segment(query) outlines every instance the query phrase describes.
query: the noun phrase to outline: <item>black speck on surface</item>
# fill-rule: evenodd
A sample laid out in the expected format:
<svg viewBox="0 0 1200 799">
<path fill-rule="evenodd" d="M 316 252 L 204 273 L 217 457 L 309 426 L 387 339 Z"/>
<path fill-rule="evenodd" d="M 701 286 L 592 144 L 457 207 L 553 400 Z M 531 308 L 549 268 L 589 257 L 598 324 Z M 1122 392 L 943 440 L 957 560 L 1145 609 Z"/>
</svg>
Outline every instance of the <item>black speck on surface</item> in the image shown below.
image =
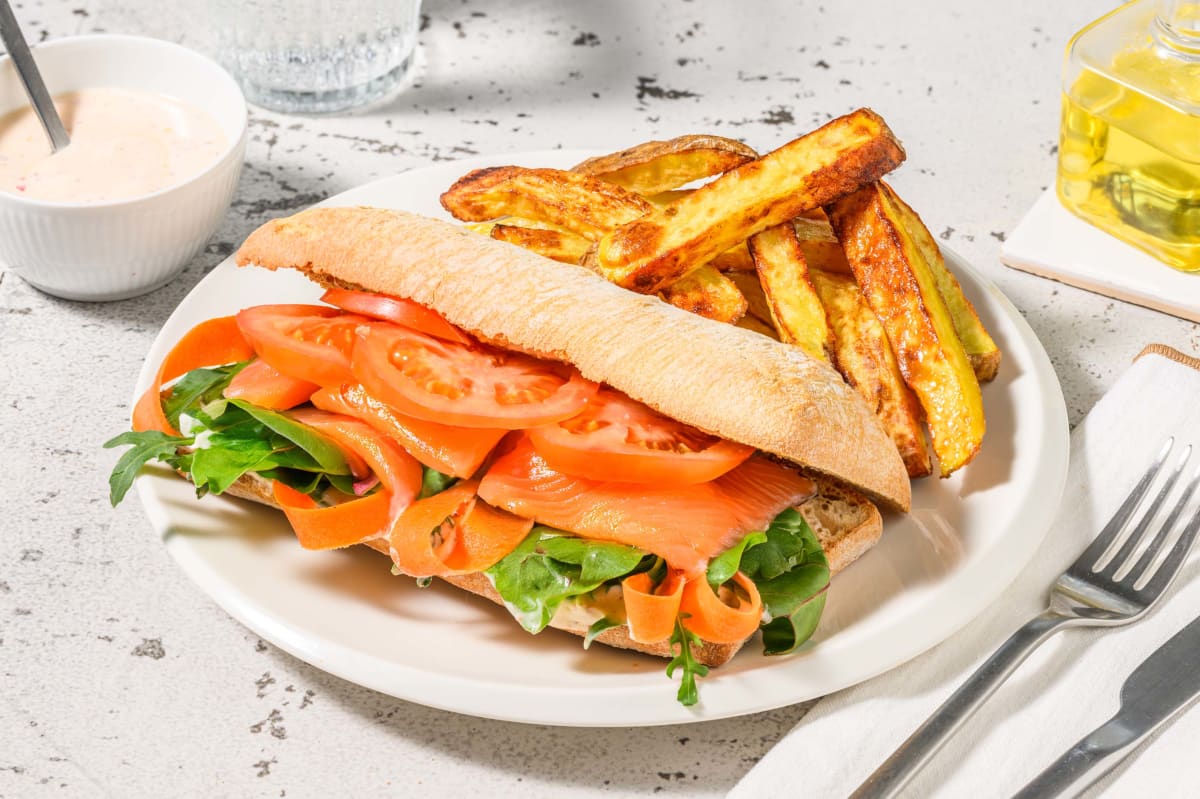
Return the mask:
<svg viewBox="0 0 1200 799">
<path fill-rule="evenodd" d="M 953 235 L 956 230 L 952 227 L 947 226 L 938 236 L 943 240 L 949 240 Z"/>
<path fill-rule="evenodd" d="M 687 98 L 696 98 L 701 96 L 691 91 L 669 88 L 659 86 L 657 77 L 637 76 L 636 97 L 637 101 L 643 101 L 647 98 L 655 99 L 672 100 Z"/>
<path fill-rule="evenodd" d="M 313 698 L 317 694 L 312 690 L 310 689 L 305 691 L 305 694 L 299 707 L 300 709 L 304 709 L 313 703 Z"/>
<path fill-rule="evenodd" d="M 821 59 L 814 63 L 814 67 L 827 70 L 831 68 L 830 64 L 823 59 Z"/>
<path fill-rule="evenodd" d="M 256 777 L 266 777 L 270 775 L 270 767 L 278 762 L 276 758 L 273 757 L 269 760 L 261 760 L 253 764 L 252 768 L 257 768 Z"/>
<path fill-rule="evenodd" d="M 265 696 L 270 685 L 274 684 L 276 681 L 270 674 L 270 672 L 264 672 L 261 677 L 255 680 L 255 683 L 257 691 L 257 697 L 262 698 Z"/>
<path fill-rule="evenodd" d="M 598 46 L 601 44 L 599 37 L 595 33 L 589 32 L 582 32 L 571 42 L 575 46 L 589 46 L 593 47 Z"/>
<path fill-rule="evenodd" d="M 287 211 L 312 205 L 325 199 L 327 195 L 323 193 L 306 192 L 291 196 L 272 199 L 264 198 L 252 201 L 248 200 L 236 200 L 232 205 L 241 209 L 248 216 L 259 216 L 278 211 Z"/>
<path fill-rule="evenodd" d="M 261 639 L 257 639 L 255 646 L 255 651 L 260 653 L 268 651 L 268 646 L 266 642 Z"/>
<path fill-rule="evenodd" d="M 165 651 L 160 638 L 155 638 L 149 639 L 143 638 L 142 643 L 135 647 L 130 654 L 134 656 L 143 657 L 148 657 L 155 660 L 161 660 L 165 655 Z"/>
<path fill-rule="evenodd" d="M 1003 231 L 993 231 L 989 234 L 999 241 L 1003 243 L 1006 239 L 1006 233 Z"/>
<path fill-rule="evenodd" d="M 283 718 L 281 711 L 277 708 L 271 710 L 267 718 L 250 726 L 250 732 L 253 734 L 260 734 L 266 728 L 270 735 L 275 738 L 281 740 L 285 740 L 288 736 L 286 730 L 282 724 Z"/>
<path fill-rule="evenodd" d="M 774 125 L 793 124 L 795 120 L 790 108 L 782 105 L 767 110 L 760 121 L 765 124 Z"/>
</svg>

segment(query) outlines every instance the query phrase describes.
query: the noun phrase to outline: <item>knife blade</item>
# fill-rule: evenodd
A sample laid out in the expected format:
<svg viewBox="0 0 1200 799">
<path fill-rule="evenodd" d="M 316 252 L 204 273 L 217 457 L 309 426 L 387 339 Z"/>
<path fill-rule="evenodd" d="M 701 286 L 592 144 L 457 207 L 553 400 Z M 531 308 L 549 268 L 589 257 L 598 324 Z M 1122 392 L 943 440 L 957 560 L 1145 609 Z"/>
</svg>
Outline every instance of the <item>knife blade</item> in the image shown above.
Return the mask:
<svg viewBox="0 0 1200 799">
<path fill-rule="evenodd" d="M 1114 768 L 1149 735 L 1184 712 L 1200 698 L 1200 617 L 1177 633 L 1142 662 L 1127 679 L 1121 689 L 1121 706 L 1116 715 L 1084 737 L 1016 795 L 1013 799 L 1043 799 L 1056 796 L 1077 796 Z"/>
</svg>

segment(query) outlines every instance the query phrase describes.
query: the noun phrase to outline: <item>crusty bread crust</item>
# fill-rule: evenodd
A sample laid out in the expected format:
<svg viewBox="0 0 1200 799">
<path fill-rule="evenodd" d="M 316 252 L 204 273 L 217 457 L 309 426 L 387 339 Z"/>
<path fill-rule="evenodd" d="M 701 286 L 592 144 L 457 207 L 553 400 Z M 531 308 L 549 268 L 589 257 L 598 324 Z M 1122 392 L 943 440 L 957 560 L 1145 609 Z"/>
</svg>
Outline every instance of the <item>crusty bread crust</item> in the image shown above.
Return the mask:
<svg viewBox="0 0 1200 799">
<path fill-rule="evenodd" d="M 583 269 L 570 267 L 447 223 L 398 211 L 362 208 L 318 208 L 262 225 L 239 249 L 236 262 L 273 269 L 296 268 L 320 283 L 376 291 L 408 298 L 437 310 L 450 321 L 492 344 L 575 365 L 587 379 L 607 383 L 666 415 L 722 437 L 744 443 L 856 486 L 891 507 L 907 510 L 911 497 L 909 479 L 895 446 L 862 398 L 828 365 L 794 348 L 739 328 L 702 319 L 651 297 L 624 290 Z"/>
<path fill-rule="evenodd" d="M 816 477 L 817 494 L 799 507 L 800 511 L 816 533 L 826 554 L 831 570 L 835 575 L 868 550 L 880 537 L 882 526 L 880 512 L 863 495 L 825 478 Z M 595 640 L 606 645 L 668 658 L 673 656 L 669 642 L 663 641 L 652 644 L 637 642 L 630 638 L 628 626 L 622 625 L 605 631 Z M 230 486 L 226 493 L 276 508 L 269 481 L 248 473 Z M 449 583 L 502 606 L 504 602 L 484 573 L 473 573 L 443 578 Z M 693 649 L 698 661 L 712 667 L 722 665 L 734 656 L 745 643 L 721 644 L 703 641 Z M 558 614 L 549 626 L 583 637 L 587 632 L 587 625 Z M 385 555 L 389 555 L 387 541 L 377 540 L 365 544 Z"/>
</svg>

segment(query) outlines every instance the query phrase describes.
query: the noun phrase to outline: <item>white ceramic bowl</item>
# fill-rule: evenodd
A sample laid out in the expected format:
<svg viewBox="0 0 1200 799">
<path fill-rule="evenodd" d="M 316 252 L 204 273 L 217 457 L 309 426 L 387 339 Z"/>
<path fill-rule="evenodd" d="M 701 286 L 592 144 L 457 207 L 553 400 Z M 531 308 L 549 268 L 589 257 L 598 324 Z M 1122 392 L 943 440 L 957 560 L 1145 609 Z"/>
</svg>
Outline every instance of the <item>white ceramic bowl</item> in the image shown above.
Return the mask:
<svg viewBox="0 0 1200 799">
<path fill-rule="evenodd" d="M 238 85 L 222 68 L 204 56 L 170 42 L 133 36 L 91 35 L 56 40 L 39 45 L 33 51 L 51 94 L 90 88 L 111 87 L 154 91 L 208 111 L 225 134 L 229 145 L 208 167 L 184 182 L 153 193 L 121 201 L 89 203 L 41 202 L 0 191 L 0 263 L 39 289 L 66 299 L 95 301 L 123 299 L 146 293 L 168 282 L 202 249 L 228 210 L 241 171 L 246 141 L 246 104 Z M 0 60 L 0 115 L 27 103 L 10 59 Z"/>
</svg>

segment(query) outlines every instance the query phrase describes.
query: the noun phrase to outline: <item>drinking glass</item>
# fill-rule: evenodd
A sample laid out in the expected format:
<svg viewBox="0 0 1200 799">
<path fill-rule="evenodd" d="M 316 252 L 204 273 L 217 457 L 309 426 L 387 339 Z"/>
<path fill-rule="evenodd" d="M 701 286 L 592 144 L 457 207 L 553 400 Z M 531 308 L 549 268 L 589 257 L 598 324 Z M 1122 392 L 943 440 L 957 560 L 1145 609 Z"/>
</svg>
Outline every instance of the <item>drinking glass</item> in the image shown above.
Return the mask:
<svg viewBox="0 0 1200 799">
<path fill-rule="evenodd" d="M 249 101 L 268 109 L 296 113 L 326 113 L 344 110 L 380 99 L 399 86 L 411 64 L 419 25 L 420 0 L 212 0 L 218 57 L 239 82 Z"/>
</svg>

